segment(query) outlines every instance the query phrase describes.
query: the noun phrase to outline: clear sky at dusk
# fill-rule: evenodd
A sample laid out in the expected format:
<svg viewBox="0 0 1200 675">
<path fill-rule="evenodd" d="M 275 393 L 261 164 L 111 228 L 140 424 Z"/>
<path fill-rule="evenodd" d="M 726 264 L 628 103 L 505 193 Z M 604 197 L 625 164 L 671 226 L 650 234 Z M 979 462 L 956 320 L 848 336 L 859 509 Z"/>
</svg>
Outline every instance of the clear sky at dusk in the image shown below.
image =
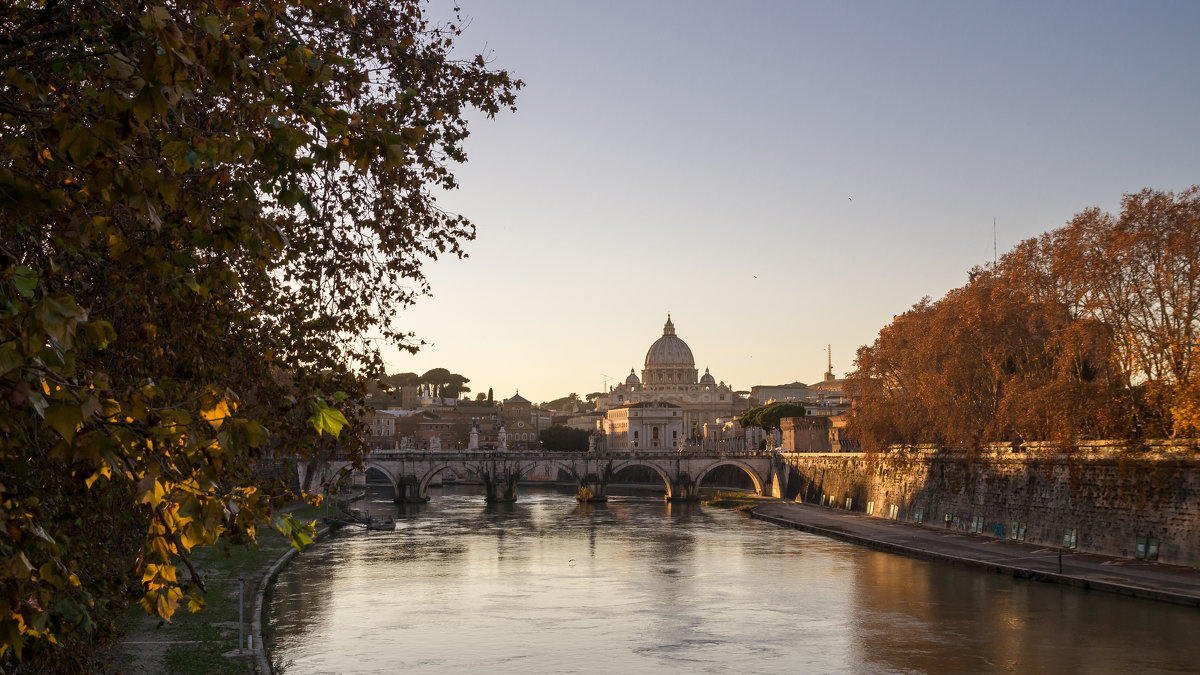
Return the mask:
<svg viewBox="0 0 1200 675">
<path fill-rule="evenodd" d="M 735 387 L 817 380 L 825 369 L 825 344 L 832 344 L 835 373 L 850 371 L 855 350 L 914 302 L 964 284 L 970 267 L 991 260 L 994 217 L 1001 254 L 1020 240 L 1059 226 L 1088 205 L 1116 211 L 1122 194 L 1146 187 L 1176 191 L 1200 182 L 1200 2 L 1079 3 L 843 2 L 536 2 L 461 0 L 470 23 L 459 43 L 526 81 L 515 113 L 473 123 L 468 163 L 456 169 L 462 188 L 441 198 L 444 207 L 468 216 L 479 229 L 465 260 L 444 259 L 426 266 L 433 293 L 402 315 L 403 327 L 430 343 L 416 356 L 386 351 L 392 373 L 446 367 L 470 377 L 472 390 L 544 401 L 576 391 L 581 397 L 640 368 L 669 311 L 680 336 L 691 346 L 699 368 Z"/>
</svg>

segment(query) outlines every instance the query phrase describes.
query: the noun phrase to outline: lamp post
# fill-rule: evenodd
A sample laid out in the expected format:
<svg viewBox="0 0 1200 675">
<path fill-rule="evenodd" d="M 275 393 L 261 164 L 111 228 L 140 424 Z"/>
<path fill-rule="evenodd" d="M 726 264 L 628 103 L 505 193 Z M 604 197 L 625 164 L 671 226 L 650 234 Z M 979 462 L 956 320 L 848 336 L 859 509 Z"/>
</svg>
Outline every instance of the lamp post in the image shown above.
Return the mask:
<svg viewBox="0 0 1200 675">
<path fill-rule="evenodd" d="M 244 574 L 239 574 L 238 581 L 239 579 L 239 637 L 238 650 L 242 649 L 245 643 L 244 636 L 244 591 L 245 581 Z"/>
</svg>

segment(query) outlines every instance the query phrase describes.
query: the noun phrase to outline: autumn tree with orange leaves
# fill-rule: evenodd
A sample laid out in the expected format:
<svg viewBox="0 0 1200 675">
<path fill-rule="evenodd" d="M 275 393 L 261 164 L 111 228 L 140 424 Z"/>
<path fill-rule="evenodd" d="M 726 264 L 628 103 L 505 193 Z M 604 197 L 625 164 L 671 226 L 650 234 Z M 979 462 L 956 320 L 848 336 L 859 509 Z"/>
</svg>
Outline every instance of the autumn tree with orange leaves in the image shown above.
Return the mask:
<svg viewBox="0 0 1200 675">
<path fill-rule="evenodd" d="M 1093 209 L 1084 210 L 1063 227 L 1020 244 L 993 265 L 973 270 L 969 283 L 935 302 L 925 299 L 884 328 L 875 342 L 858 350 L 852 387 L 855 403 L 849 428 L 869 450 L 924 444 L 972 450 L 993 442 L 1053 441 L 1064 445 L 1087 438 L 1123 441 L 1196 435 L 1200 426 L 1200 187 L 1177 194 L 1147 190 L 1125 196 L 1119 216 Z"/>
</svg>

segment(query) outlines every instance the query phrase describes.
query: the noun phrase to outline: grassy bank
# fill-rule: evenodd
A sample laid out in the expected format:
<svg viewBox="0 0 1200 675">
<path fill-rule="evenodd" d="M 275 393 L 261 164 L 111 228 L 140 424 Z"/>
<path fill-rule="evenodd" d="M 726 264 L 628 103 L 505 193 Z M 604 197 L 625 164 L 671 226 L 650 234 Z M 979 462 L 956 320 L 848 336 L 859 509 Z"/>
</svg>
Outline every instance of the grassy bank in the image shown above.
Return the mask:
<svg viewBox="0 0 1200 675">
<path fill-rule="evenodd" d="M 740 511 L 745 511 L 755 507 L 761 504 L 763 498 L 753 495 L 734 492 L 724 492 L 718 491 L 712 499 L 703 501 L 701 504 Z"/>
<path fill-rule="evenodd" d="M 266 570 L 291 547 L 288 540 L 273 530 L 260 530 L 258 548 L 206 548 L 193 550 L 192 561 L 207 586 L 206 609 L 192 615 L 182 607 L 168 624 L 148 615 L 138 606 L 132 607 L 124 620 L 125 637 L 114 648 L 114 671 L 128 674 L 176 673 L 183 674 L 246 674 L 255 672 L 255 660 L 249 655 L 224 655 L 237 650 L 239 633 L 238 614 L 239 574 L 245 577 L 244 604 L 244 632 L 249 635 L 255 598 Z M 298 520 L 311 520 L 324 514 L 324 508 L 304 507 L 293 511 Z"/>
</svg>

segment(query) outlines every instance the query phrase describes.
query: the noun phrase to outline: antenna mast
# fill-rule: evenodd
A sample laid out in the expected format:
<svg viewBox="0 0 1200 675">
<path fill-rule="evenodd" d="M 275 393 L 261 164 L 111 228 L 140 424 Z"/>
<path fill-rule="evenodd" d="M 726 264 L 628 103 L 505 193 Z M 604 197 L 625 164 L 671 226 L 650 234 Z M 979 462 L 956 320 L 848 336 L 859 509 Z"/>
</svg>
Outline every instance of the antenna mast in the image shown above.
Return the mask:
<svg viewBox="0 0 1200 675">
<path fill-rule="evenodd" d="M 997 251 L 997 236 L 996 219 L 994 216 L 993 221 L 993 265 L 996 265 L 998 260 Z"/>
</svg>

